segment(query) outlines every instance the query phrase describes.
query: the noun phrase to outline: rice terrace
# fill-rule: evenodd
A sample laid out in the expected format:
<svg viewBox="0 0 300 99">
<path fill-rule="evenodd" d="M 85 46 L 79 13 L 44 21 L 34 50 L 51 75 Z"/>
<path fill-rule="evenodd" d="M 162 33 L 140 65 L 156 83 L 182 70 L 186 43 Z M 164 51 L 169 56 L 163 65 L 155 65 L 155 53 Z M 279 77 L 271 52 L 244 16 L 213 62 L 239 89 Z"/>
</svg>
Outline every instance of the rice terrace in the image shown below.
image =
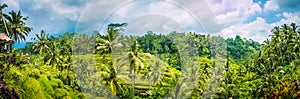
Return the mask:
<svg viewBox="0 0 300 99">
<path fill-rule="evenodd" d="M 244 0 L 240 1 L 224 0 L 121 0 L 1 0 L 0 6 L 0 99 L 136 99 L 210 99 L 215 98 L 220 99 L 300 99 L 300 2 L 293 0 Z"/>
</svg>

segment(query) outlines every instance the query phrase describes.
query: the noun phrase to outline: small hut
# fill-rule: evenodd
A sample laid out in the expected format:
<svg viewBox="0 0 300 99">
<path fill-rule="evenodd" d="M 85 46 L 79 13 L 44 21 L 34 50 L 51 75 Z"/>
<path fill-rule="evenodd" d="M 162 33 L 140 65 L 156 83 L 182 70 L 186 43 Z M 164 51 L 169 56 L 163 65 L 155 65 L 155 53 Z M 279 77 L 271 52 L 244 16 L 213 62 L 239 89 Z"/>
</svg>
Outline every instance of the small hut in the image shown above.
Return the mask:
<svg viewBox="0 0 300 99">
<path fill-rule="evenodd" d="M 5 33 L 0 33 L 0 53 L 8 53 L 12 50 L 14 42 L 14 41 L 9 38 Z"/>
</svg>

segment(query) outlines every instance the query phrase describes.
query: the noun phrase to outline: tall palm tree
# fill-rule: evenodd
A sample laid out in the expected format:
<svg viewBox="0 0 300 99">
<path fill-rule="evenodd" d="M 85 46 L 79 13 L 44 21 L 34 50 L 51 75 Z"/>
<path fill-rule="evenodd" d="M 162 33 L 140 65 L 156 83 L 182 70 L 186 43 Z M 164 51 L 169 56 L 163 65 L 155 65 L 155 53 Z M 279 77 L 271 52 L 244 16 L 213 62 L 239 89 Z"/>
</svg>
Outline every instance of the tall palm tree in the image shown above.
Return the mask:
<svg viewBox="0 0 300 99">
<path fill-rule="evenodd" d="M 44 53 L 42 52 L 47 52 L 49 48 L 48 44 L 49 42 L 48 35 L 50 34 L 46 34 L 44 30 L 43 30 L 39 33 L 41 34 L 36 34 L 37 41 L 36 42 L 33 46 L 32 48 L 33 48 L 35 52 Z"/>
<path fill-rule="evenodd" d="M 283 60 L 283 56 L 282 51 L 283 53 L 281 46 L 282 42 L 282 38 L 283 36 L 279 26 L 276 26 L 276 28 L 275 26 L 273 30 L 272 28 L 272 33 L 274 34 L 271 35 L 273 43 L 275 49 L 278 49 L 276 50 L 277 52 L 275 53 L 279 53 L 278 61 L 280 61 L 280 65 L 278 66 L 283 66 L 284 65 Z"/>
<path fill-rule="evenodd" d="M 6 4 L 2 4 L 1 6 L 0 4 L 0 9 L 1 19 L 3 23 L 5 29 L 5 33 L 7 36 L 9 32 L 8 31 L 5 19 L 4 20 L 4 15 L 2 9 L 6 8 L 8 6 Z"/>
<path fill-rule="evenodd" d="M 104 61 L 100 63 L 104 63 L 105 64 L 101 64 L 101 68 L 100 73 L 105 83 L 109 88 L 113 95 L 117 95 L 119 93 L 123 93 L 123 89 L 120 84 L 119 80 L 121 79 L 117 77 L 121 76 L 117 74 L 117 69 L 115 65 L 117 64 L 113 64 L 112 60 L 111 58 L 107 58 L 103 57 L 102 56 L 101 61 Z M 100 37 L 96 38 L 96 53 L 101 54 L 99 55 L 104 56 L 108 55 L 109 57 L 113 55 L 111 54 L 115 47 L 115 46 L 119 43 L 115 41 L 119 34 L 118 31 L 113 28 L 109 28 L 108 27 L 106 36 L 102 37 Z"/>
<path fill-rule="evenodd" d="M 105 83 L 108 87 L 110 91 L 111 91 L 113 95 L 117 95 L 119 91 L 121 93 L 123 92 L 123 88 L 121 86 L 119 80 L 118 82 L 119 78 L 120 77 L 118 77 L 116 69 L 112 66 L 108 66 L 104 64 L 101 64 L 101 70 L 100 74 L 105 82 Z"/>
<path fill-rule="evenodd" d="M 130 66 L 129 64 L 130 69 L 130 73 L 132 81 L 133 95 L 134 97 L 134 95 L 135 90 L 134 92 L 135 75 L 136 73 L 140 71 L 138 70 L 144 69 L 145 65 L 144 67 L 143 61 L 144 61 L 146 60 L 142 57 L 141 57 L 138 46 L 137 41 L 134 40 L 133 44 L 130 47 L 130 51 L 128 53 L 129 62 Z"/>
<path fill-rule="evenodd" d="M 62 58 L 60 56 L 60 49 L 56 47 L 58 47 L 57 43 L 53 43 L 55 42 L 51 43 L 48 44 L 50 44 L 49 47 L 48 52 L 49 50 L 49 55 L 47 55 L 44 59 L 46 60 L 43 60 L 47 63 L 46 64 L 54 66 L 58 66 L 61 65 L 62 61 Z"/>
<path fill-rule="evenodd" d="M 107 53 L 111 53 L 114 47 L 112 46 L 114 46 L 114 42 L 117 37 L 119 34 L 112 28 L 108 28 L 107 30 L 107 34 L 105 39 L 103 38 L 97 38 L 96 41 L 96 51 L 98 51 L 98 53 L 102 54 Z"/>
<path fill-rule="evenodd" d="M 114 42 L 122 31 L 124 31 L 124 27 L 128 26 L 127 25 L 127 23 L 120 23 L 122 24 L 116 23 L 117 24 L 112 23 L 108 25 L 107 32 L 106 36 L 103 38 L 97 38 L 96 41 L 96 52 L 97 52 L 101 55 L 105 53 L 111 53 L 113 49 L 114 51 L 114 46 L 118 44 L 117 42 Z"/>
<path fill-rule="evenodd" d="M 300 27 L 295 24 L 295 23 L 291 23 L 291 25 L 290 25 L 293 33 L 297 33 L 297 28 Z"/>
<path fill-rule="evenodd" d="M 29 18 L 27 17 L 22 16 L 20 11 L 16 12 L 15 11 L 11 11 L 10 13 L 9 11 L 9 15 L 4 15 L 5 17 L 8 21 L 7 25 L 9 33 L 8 36 L 17 42 L 19 42 L 25 40 L 26 37 L 32 29 L 33 28 L 27 27 L 25 21 Z"/>
<path fill-rule="evenodd" d="M 297 33 L 297 29 L 300 27 L 298 26 L 294 23 L 292 23 L 290 24 L 291 30 L 290 36 L 291 34 L 290 39 L 291 39 L 290 42 L 289 46 L 291 50 L 293 55 L 292 56 L 294 60 L 298 55 L 296 53 L 299 47 L 299 41 L 298 43 L 299 39 L 298 37 L 299 37 Z"/>
<path fill-rule="evenodd" d="M 292 47 L 288 45 L 291 43 L 292 35 L 291 27 L 289 25 L 285 24 L 281 26 L 281 28 L 284 33 L 284 45 L 285 43 L 284 47 L 283 47 L 286 53 L 285 54 L 287 61 L 289 64 L 291 61 L 291 51 L 290 53 L 291 48 L 289 47 Z"/>
</svg>

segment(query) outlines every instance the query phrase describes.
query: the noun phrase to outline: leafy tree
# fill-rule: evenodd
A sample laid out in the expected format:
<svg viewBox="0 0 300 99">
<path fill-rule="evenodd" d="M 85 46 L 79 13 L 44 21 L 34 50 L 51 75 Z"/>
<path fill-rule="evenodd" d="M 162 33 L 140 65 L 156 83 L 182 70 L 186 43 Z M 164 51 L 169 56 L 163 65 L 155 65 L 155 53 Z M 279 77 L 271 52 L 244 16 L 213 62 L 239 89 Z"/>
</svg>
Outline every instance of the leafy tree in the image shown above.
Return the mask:
<svg viewBox="0 0 300 99">
<path fill-rule="evenodd" d="M 138 46 L 137 41 L 133 41 L 133 43 L 130 47 L 130 52 L 128 52 L 129 61 L 130 73 L 132 81 L 133 95 L 134 97 L 135 90 L 134 92 L 134 87 L 135 79 L 134 81 L 135 77 L 135 74 L 145 67 L 143 62 L 145 59 L 138 54 L 140 54 Z"/>
<path fill-rule="evenodd" d="M 297 61 L 300 59 L 297 59 L 299 52 L 296 51 L 300 48 L 298 47 L 299 40 L 296 39 L 299 38 L 299 31 L 297 26 L 293 23 L 291 25 L 283 24 L 285 25 L 275 27 L 272 31 L 273 32 L 270 39 L 265 40 L 261 47 L 261 50 L 258 57 L 256 65 L 258 67 L 257 73 L 262 76 L 260 77 L 263 79 L 264 83 L 261 88 L 260 92 L 264 92 L 265 93 L 263 96 L 268 98 L 281 97 L 281 95 L 275 95 L 274 88 L 275 86 L 279 85 L 286 86 L 279 83 L 279 79 L 282 82 L 291 82 L 298 79 L 295 75 L 298 75 L 298 71 L 297 73 L 299 63 Z"/>
<path fill-rule="evenodd" d="M 9 11 L 9 15 L 4 15 L 8 22 L 7 23 L 8 30 L 9 32 L 8 36 L 17 42 L 19 42 L 25 40 L 26 36 L 29 34 L 32 29 L 33 28 L 27 27 L 25 21 L 29 18 L 27 17 L 22 16 L 20 11 L 16 12 L 15 11 L 11 11 L 10 13 Z"/>
<path fill-rule="evenodd" d="M 111 62 L 113 61 L 110 57 L 112 57 L 112 51 L 115 50 L 116 45 L 119 44 L 116 40 L 120 33 L 122 27 L 126 26 L 126 23 L 122 23 L 124 24 L 109 24 L 108 27 L 106 36 L 100 37 L 102 36 L 96 38 L 96 53 L 103 57 L 101 58 L 105 64 L 101 64 L 102 69 L 101 70 L 101 74 L 106 85 L 108 85 L 110 90 L 114 96 L 115 95 L 121 94 L 124 92 L 122 87 L 121 87 L 117 73 L 116 66 Z M 109 57 L 105 57 L 106 56 L 107 56 Z"/>
<path fill-rule="evenodd" d="M 113 28 L 109 28 L 107 29 L 107 33 L 106 38 L 108 39 L 98 38 L 96 40 L 96 50 L 99 54 L 110 53 L 111 53 L 114 48 L 115 43 L 114 45 L 115 40 L 118 35 L 118 33 L 116 33 L 116 32 Z"/>
<path fill-rule="evenodd" d="M 60 49 L 56 47 L 58 47 L 59 46 L 55 43 L 50 43 L 49 51 L 49 55 L 45 56 L 44 60 L 46 63 L 46 64 L 54 66 L 58 66 L 61 65 L 62 61 L 62 59 L 60 55 Z"/>
<path fill-rule="evenodd" d="M 32 50 L 33 48 L 35 52 L 38 52 L 42 54 L 48 52 L 49 52 L 49 46 L 48 46 L 50 42 L 48 37 L 49 35 L 48 33 L 47 35 L 43 29 L 38 36 L 38 34 L 36 34 L 37 41 L 36 42 L 32 47 Z"/>
</svg>

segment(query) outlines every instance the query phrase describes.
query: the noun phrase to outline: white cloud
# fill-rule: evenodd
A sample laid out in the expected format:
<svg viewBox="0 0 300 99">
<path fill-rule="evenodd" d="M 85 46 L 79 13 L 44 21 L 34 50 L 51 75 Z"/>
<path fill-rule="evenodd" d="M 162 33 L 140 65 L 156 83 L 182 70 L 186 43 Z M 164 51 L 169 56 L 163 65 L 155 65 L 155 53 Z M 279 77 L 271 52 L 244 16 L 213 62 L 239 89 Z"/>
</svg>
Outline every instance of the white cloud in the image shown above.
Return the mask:
<svg viewBox="0 0 300 99">
<path fill-rule="evenodd" d="M 271 34 L 271 30 L 276 26 L 280 26 L 284 24 L 289 24 L 293 22 L 297 24 L 300 24 L 300 18 L 298 14 L 284 12 L 281 14 L 284 18 L 276 22 L 270 24 L 266 22 L 266 20 L 260 17 L 256 18 L 257 19 L 249 23 L 239 24 L 232 25 L 226 28 L 225 28 L 220 32 L 217 34 L 226 37 L 234 37 L 237 35 L 239 35 L 244 38 L 252 39 L 256 41 L 262 42 Z"/>
<path fill-rule="evenodd" d="M 161 25 L 161 28 L 168 30 L 175 27 L 169 24 L 173 22 L 180 24 L 178 25 L 185 26 L 188 30 L 186 31 L 193 30 L 199 32 L 203 31 L 203 27 L 210 31 L 216 29 L 216 25 L 211 21 L 214 17 L 212 13 L 208 7 L 203 2 L 205 1 L 194 0 L 190 2 L 183 1 L 179 0 L 153 1 L 138 1 L 124 0 L 126 1 L 112 0 L 107 1 L 105 0 L 90 0 L 37 0 L 20 0 L 19 2 L 24 11 L 23 15 L 29 16 L 28 25 L 33 27 L 35 29 L 29 34 L 29 38 L 34 37 L 34 34 L 39 32 L 42 29 L 51 34 L 57 33 L 61 33 L 67 31 L 73 32 L 72 31 L 77 22 L 76 32 L 85 33 L 90 33 L 95 30 L 99 30 L 102 23 L 109 22 L 128 22 L 137 18 L 144 15 L 154 14 L 164 16 L 169 18 L 173 21 L 166 21 L 165 24 Z M 112 16 L 112 17 L 107 16 L 115 10 L 116 10 Z M 152 25 L 158 24 L 153 21 Z M 198 23 L 203 24 L 202 28 Z M 151 22 L 152 18 L 147 19 Z M 16 9 L 20 9 L 20 7 L 16 7 Z M 153 28 L 153 30 L 158 29 L 159 28 Z M 5 0 L 8 1 L 14 1 L 12 0 Z M 19 3 L 17 2 L 11 2 L 14 3 Z M 108 20 L 104 20 L 107 18 L 108 17 Z"/>
<path fill-rule="evenodd" d="M 237 11 L 231 11 L 233 12 L 229 12 L 225 14 L 218 15 L 216 18 L 216 21 L 217 19 L 219 23 L 224 25 L 225 24 L 230 24 L 230 25 L 234 23 L 239 23 L 243 22 L 245 18 L 243 18 L 241 13 Z"/>
<path fill-rule="evenodd" d="M 258 3 L 253 3 L 247 11 L 246 9 L 246 13 L 249 15 L 257 13 L 261 13 L 262 12 L 262 8 L 260 7 Z"/>
<path fill-rule="evenodd" d="M 281 17 L 283 15 L 279 14 L 274 15 L 277 17 Z"/>
<path fill-rule="evenodd" d="M 239 35 L 244 38 L 253 39 L 253 40 L 261 42 L 269 35 L 272 28 L 272 26 L 271 25 L 266 23 L 266 21 L 262 18 L 258 17 L 255 21 L 245 24 L 236 24 L 224 29 L 221 31 L 221 35 L 225 37 L 236 37 L 234 36 Z"/>
<path fill-rule="evenodd" d="M 3 3 L 7 3 L 8 7 L 5 11 L 17 10 L 21 10 L 22 15 L 24 16 L 28 16 L 29 18 L 26 22 L 27 25 L 33 28 L 33 31 L 28 35 L 27 40 L 31 40 L 29 39 L 36 36 L 34 35 L 40 32 L 40 30 L 44 30 L 48 33 L 53 34 L 68 32 L 73 32 L 77 21 L 79 17 L 85 6 L 91 0 L 4 0 Z"/>
<path fill-rule="evenodd" d="M 98 2 L 91 3 L 83 13 L 80 19 L 80 22 L 77 29 L 79 31 L 90 32 L 96 30 L 98 30 L 103 22 L 105 27 L 108 23 L 115 22 L 121 23 L 122 22 L 130 22 L 133 20 L 142 16 L 153 15 L 158 15 L 162 16 L 167 17 L 177 23 L 185 27 L 188 27 L 196 29 L 201 30 L 201 27 L 197 22 L 191 13 L 190 13 L 180 6 L 178 6 L 168 1 L 151 1 L 153 2 L 146 1 L 142 1 L 128 2 L 120 3 L 119 1 L 113 2 L 115 1 L 104 2 L 106 1 L 96 1 Z M 147 18 L 147 20 L 153 25 L 148 25 L 146 26 L 160 25 L 159 23 L 155 23 L 157 22 L 156 18 Z M 165 25 L 161 25 L 167 28 L 165 29 L 170 28 L 167 21 L 166 21 Z M 159 30 L 161 29 L 159 28 L 154 28 L 153 26 L 152 31 Z M 108 14 L 112 14 L 112 15 L 107 18 Z M 102 12 L 97 10 L 102 9 Z M 128 23 L 129 25 L 135 23 Z M 106 31 L 101 31 L 104 32 Z"/>
<path fill-rule="evenodd" d="M 275 0 L 269 0 L 268 2 L 267 0 L 264 6 L 264 11 L 275 11 L 279 9 L 279 6 Z"/>
<path fill-rule="evenodd" d="M 224 28 L 216 35 L 220 35 L 226 37 L 234 37 L 237 35 L 239 35 L 245 38 L 249 38 L 260 42 L 264 41 L 271 33 L 271 29 L 276 26 L 280 26 L 284 24 L 289 24 L 293 22 L 300 22 L 300 20 L 299 15 L 298 15 L 294 13 L 290 13 L 284 12 L 285 13 L 274 15 L 277 17 L 283 17 L 282 19 L 277 21 L 278 22 L 271 23 L 267 23 L 266 20 L 260 17 L 256 18 L 254 21 L 246 23 L 245 22 L 249 16 L 254 15 L 260 13 L 262 13 L 262 8 L 259 6 L 260 2 L 256 3 L 255 3 L 251 0 L 240 1 L 238 2 L 230 0 L 210 0 L 212 1 L 208 1 L 208 3 L 212 9 L 217 15 L 216 19 Z M 270 0 L 265 3 L 264 6 L 263 10 L 264 12 L 269 11 L 275 11 L 279 9 L 279 7 L 276 1 L 274 0 Z M 235 4 L 238 3 L 240 4 Z"/>
<path fill-rule="evenodd" d="M 44 30 L 51 35 L 54 34 L 58 34 L 66 32 L 74 32 L 77 20 L 78 20 L 81 13 L 85 7 L 86 4 L 88 4 L 90 0 L 39 0 L 18 0 L 21 5 L 20 6 L 22 11 L 23 11 L 22 15 L 30 17 L 28 18 L 30 19 L 26 22 L 28 26 L 32 27 L 33 31 L 28 35 L 27 40 L 31 40 L 29 39 L 35 37 L 35 34 L 39 33 L 42 30 Z M 14 1 L 16 0 L 12 0 L 10 1 Z"/>
<path fill-rule="evenodd" d="M 68 2 L 69 1 L 55 0 L 33 0 L 34 5 L 30 8 L 33 11 L 45 11 L 52 14 L 51 18 L 52 17 L 61 18 L 65 18 L 73 21 L 77 21 L 80 15 L 82 10 L 83 10 L 85 6 L 88 2 L 89 0 L 86 2 L 85 2 L 78 0 L 74 1 L 74 3 Z M 79 5 L 75 3 L 83 3 Z"/>
<path fill-rule="evenodd" d="M 251 0 L 244 0 L 237 2 L 238 1 L 228 0 L 223 0 L 219 2 L 215 1 L 217 0 L 211 0 L 213 1 L 208 1 L 208 4 L 211 8 L 217 15 L 218 16 L 214 19 L 216 20 L 222 25 L 226 27 L 231 25 L 241 23 L 245 21 L 249 16 L 257 13 L 261 13 L 262 11 L 261 6 L 260 8 L 259 3 L 256 3 Z"/>
<path fill-rule="evenodd" d="M 273 26 L 280 26 L 284 24 L 289 24 L 293 23 L 300 24 L 300 19 L 299 14 L 300 16 L 299 12 L 298 14 L 296 13 L 292 13 L 284 12 L 281 14 L 284 18 L 277 22 L 270 24 Z"/>
<path fill-rule="evenodd" d="M 108 18 L 112 18 L 110 17 L 115 15 L 111 15 L 111 14 L 115 13 L 120 14 L 117 16 L 127 17 L 127 14 L 124 14 L 128 12 L 126 6 L 124 9 L 123 6 L 118 6 L 126 3 L 126 1 L 122 2 L 121 2 L 118 0 L 112 0 L 108 1 L 102 0 L 95 0 L 88 4 L 87 4 L 85 9 L 83 10 L 77 23 L 76 32 L 83 33 L 92 33 L 92 32 L 100 29 L 102 25 L 103 26 L 107 25 L 103 23 L 108 22 Z M 120 22 L 120 18 L 116 18 L 116 20 L 112 22 L 116 23 L 114 22 Z M 106 30 L 100 30 L 100 33 Z M 115 12 L 112 11 L 118 10 L 119 8 L 119 11 Z M 111 16 L 109 16 L 110 14 Z M 124 22 L 123 20 L 122 22 Z"/>
<path fill-rule="evenodd" d="M 186 11 L 186 10 L 171 3 L 169 2 L 164 1 L 160 2 L 154 2 L 149 5 L 147 9 L 148 13 L 151 13 L 161 15 L 168 17 L 173 20 L 177 22 L 177 23 L 182 25 L 186 27 L 199 26 L 196 21 L 191 14 Z"/>
<path fill-rule="evenodd" d="M 169 17 L 158 15 L 144 15 L 146 16 L 142 16 L 130 21 L 126 29 L 125 34 L 136 35 L 142 35 L 148 31 L 152 31 L 156 33 L 161 33 L 166 34 L 172 32 L 172 31 L 185 32 L 185 31 L 181 25 L 174 20 L 170 19 Z M 152 20 L 149 20 L 150 19 Z"/>
<path fill-rule="evenodd" d="M 259 6 L 260 2 L 256 3 L 251 0 L 233 1 L 235 0 L 192 0 L 188 2 L 181 0 L 169 0 L 147 1 L 136 1 L 126 0 L 121 2 L 118 0 L 91 0 L 74 0 L 20 0 L 16 1 L 12 0 L 3 0 L 10 6 L 7 8 L 16 9 L 25 8 L 23 15 L 31 17 L 28 22 L 34 28 L 34 32 L 29 35 L 37 33 L 42 29 L 44 29 L 49 33 L 59 33 L 72 30 L 78 21 L 77 30 L 82 33 L 90 33 L 95 30 L 99 30 L 102 23 L 117 22 L 132 22 L 143 16 L 152 15 L 159 15 L 165 18 L 160 19 L 148 17 L 144 17 L 146 21 L 132 23 L 132 28 L 144 26 L 154 30 L 167 30 L 169 31 L 174 28 L 186 29 L 188 31 L 203 32 L 206 28 L 206 32 L 213 33 L 215 32 L 209 32 L 215 30 L 220 31 L 215 23 L 218 21 L 224 28 L 222 31 L 224 35 L 228 37 L 238 35 L 260 41 L 264 38 L 268 36 L 272 27 L 286 23 L 296 22 L 300 22 L 299 15 L 292 13 L 284 13 L 275 15 L 278 17 L 284 17 L 277 22 L 269 24 L 265 19 L 258 18 L 254 21 L 249 23 L 245 23 L 249 16 L 264 12 L 269 11 L 273 11 L 279 9 L 278 3 L 272 0 L 266 2 L 263 9 Z M 107 16 L 111 13 L 115 13 L 111 16 Z M 144 24 L 141 22 L 149 22 L 148 24 Z M 199 23 L 204 26 L 199 26 Z M 108 20 L 105 21 L 106 17 Z"/>
<path fill-rule="evenodd" d="M 208 4 L 206 0 L 189 0 L 188 2 L 184 0 L 170 0 L 168 1 L 173 1 L 177 3 L 177 6 L 182 7 L 187 10 L 189 11 L 186 11 L 193 15 L 195 20 L 196 20 L 198 26 L 198 24 L 202 25 L 200 26 L 187 27 L 189 28 L 187 29 L 195 32 L 201 32 L 203 31 L 209 33 L 214 33 L 220 30 L 220 25 L 219 27 L 218 21 L 217 21 L 213 19 L 217 16 L 216 15 Z M 176 13 L 175 15 L 177 15 Z"/>
</svg>

